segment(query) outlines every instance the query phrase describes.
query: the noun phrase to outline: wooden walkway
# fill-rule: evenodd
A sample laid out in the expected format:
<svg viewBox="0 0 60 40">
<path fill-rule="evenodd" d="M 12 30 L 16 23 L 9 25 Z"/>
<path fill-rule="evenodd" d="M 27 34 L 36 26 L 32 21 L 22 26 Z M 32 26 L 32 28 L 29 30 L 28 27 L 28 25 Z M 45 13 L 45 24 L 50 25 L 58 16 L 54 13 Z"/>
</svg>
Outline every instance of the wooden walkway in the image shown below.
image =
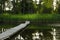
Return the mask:
<svg viewBox="0 0 60 40">
<path fill-rule="evenodd" d="M 17 32 L 21 30 L 23 28 L 27 26 L 27 25 L 31 22 L 27 21 L 26 22 L 19 25 L 13 28 L 9 29 L 6 31 L 0 34 L 0 40 L 3 40 L 8 38 L 13 35 Z"/>
</svg>

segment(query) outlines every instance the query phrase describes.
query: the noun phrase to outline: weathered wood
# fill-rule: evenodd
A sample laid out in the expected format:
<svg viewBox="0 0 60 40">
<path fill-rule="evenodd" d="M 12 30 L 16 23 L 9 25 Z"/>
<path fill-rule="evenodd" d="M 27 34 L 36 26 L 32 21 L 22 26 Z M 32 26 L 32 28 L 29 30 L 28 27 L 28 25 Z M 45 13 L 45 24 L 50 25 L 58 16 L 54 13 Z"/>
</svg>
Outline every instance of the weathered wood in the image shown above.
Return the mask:
<svg viewBox="0 0 60 40">
<path fill-rule="evenodd" d="M 27 26 L 27 25 L 31 22 L 27 21 L 26 22 L 19 25 L 6 31 L 0 34 L 0 40 L 2 40 L 8 38 L 12 35 L 13 35 L 18 31 Z"/>
</svg>

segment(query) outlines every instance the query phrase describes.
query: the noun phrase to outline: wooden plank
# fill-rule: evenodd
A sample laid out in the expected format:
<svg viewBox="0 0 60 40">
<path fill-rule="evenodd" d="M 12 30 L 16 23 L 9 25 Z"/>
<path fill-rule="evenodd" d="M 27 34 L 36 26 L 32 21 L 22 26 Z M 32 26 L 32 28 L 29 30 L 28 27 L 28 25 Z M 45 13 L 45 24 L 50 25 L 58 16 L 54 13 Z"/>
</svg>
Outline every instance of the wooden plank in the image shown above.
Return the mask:
<svg viewBox="0 0 60 40">
<path fill-rule="evenodd" d="M 2 40 L 8 38 L 12 35 L 13 35 L 18 31 L 27 26 L 27 25 L 31 22 L 27 21 L 26 22 L 19 25 L 6 31 L 0 34 L 0 40 Z"/>
</svg>

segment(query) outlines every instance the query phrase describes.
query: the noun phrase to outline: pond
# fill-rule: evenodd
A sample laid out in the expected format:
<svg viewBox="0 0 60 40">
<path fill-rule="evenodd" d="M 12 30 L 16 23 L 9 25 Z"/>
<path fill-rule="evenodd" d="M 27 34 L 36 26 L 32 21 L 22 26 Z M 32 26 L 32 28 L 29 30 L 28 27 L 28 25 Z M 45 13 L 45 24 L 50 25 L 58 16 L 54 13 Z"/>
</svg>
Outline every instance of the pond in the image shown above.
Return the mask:
<svg viewBox="0 0 60 40">
<path fill-rule="evenodd" d="M 14 35 L 7 39 L 4 40 L 60 40 L 60 28 L 56 28 L 50 27 L 45 24 L 41 24 L 40 26 L 40 23 L 33 23 L 29 25 L 25 28 L 18 32 Z M 8 23 L 2 23 L 4 24 L 0 25 L 0 34 L 11 28 L 12 28 L 18 25 L 18 22 L 17 24 L 15 23 L 16 24 L 10 23 L 6 24 Z"/>
<path fill-rule="evenodd" d="M 33 29 L 27 29 L 26 28 L 22 29 L 20 32 L 16 32 L 18 33 L 16 34 L 9 39 L 14 40 L 45 40 L 43 39 L 48 40 L 52 40 L 52 36 L 53 37 L 50 32 L 51 32 L 51 29 L 39 29 L 41 30 Z M 8 30 L 8 29 L 3 28 L 0 30 L 1 32 L 2 33 Z M 6 40 L 8 40 L 7 38 Z"/>
</svg>

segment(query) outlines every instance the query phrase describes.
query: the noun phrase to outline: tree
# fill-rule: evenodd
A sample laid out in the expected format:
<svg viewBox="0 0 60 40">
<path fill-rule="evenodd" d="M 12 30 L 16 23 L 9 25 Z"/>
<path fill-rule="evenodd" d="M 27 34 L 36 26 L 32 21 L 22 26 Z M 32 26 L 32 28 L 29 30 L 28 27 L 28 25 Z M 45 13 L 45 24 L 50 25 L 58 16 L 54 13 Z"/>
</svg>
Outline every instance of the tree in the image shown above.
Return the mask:
<svg viewBox="0 0 60 40">
<path fill-rule="evenodd" d="M 44 13 L 51 13 L 52 11 L 52 6 L 53 0 L 43 0 L 44 2 L 44 6 L 45 6 L 43 10 Z"/>
<path fill-rule="evenodd" d="M 4 12 L 2 13 L 10 11 L 11 6 L 10 1 L 11 0 L 0 0 L 0 12 Z M 7 8 L 8 8 L 8 9 L 7 10 Z"/>
<path fill-rule="evenodd" d="M 13 6 L 12 12 L 15 13 L 17 13 L 16 2 L 15 1 L 17 0 L 13 0 L 12 2 Z"/>
<path fill-rule="evenodd" d="M 40 0 L 37 8 L 38 13 L 42 13 L 43 5 L 42 3 L 41 5 L 42 1 L 43 0 Z"/>
<path fill-rule="evenodd" d="M 58 4 L 57 13 L 59 13 L 60 15 L 60 4 Z"/>
<path fill-rule="evenodd" d="M 51 13 L 52 11 L 52 2 L 53 4 L 52 0 L 41 0 L 39 3 L 38 7 L 39 11 L 39 13 Z"/>
<path fill-rule="evenodd" d="M 5 0 L 0 0 L 0 13 L 3 13 L 3 11 Z"/>
<path fill-rule="evenodd" d="M 58 2 L 57 0 L 56 9 L 56 13 L 59 13 L 60 15 L 60 0 Z"/>
<path fill-rule="evenodd" d="M 21 8 L 21 12 L 24 13 L 34 13 L 35 10 L 34 5 L 32 0 L 22 0 L 20 4 Z"/>
</svg>

